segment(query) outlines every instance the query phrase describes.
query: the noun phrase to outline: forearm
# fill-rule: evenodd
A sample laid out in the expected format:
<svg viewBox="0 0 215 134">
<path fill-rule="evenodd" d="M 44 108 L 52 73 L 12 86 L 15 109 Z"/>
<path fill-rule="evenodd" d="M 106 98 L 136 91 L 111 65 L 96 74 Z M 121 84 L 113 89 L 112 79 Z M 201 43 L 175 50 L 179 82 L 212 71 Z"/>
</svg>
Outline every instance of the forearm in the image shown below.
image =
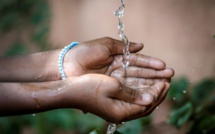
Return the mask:
<svg viewBox="0 0 215 134">
<path fill-rule="evenodd" d="M 29 55 L 20 56 L 14 57 L 1 58 L 0 61 L 0 81 L 3 82 L 34 82 L 58 80 L 61 79 L 58 69 L 58 57 L 61 51 L 62 50 L 53 50 L 55 51 L 42 52 Z"/>
<path fill-rule="evenodd" d="M 0 116 L 16 115 L 34 113 L 41 112 L 54 109 L 66 107 L 66 106 L 64 102 L 64 98 L 65 92 L 69 91 L 68 90 L 67 81 L 59 81 L 55 82 L 37 83 L 0 83 Z"/>
</svg>

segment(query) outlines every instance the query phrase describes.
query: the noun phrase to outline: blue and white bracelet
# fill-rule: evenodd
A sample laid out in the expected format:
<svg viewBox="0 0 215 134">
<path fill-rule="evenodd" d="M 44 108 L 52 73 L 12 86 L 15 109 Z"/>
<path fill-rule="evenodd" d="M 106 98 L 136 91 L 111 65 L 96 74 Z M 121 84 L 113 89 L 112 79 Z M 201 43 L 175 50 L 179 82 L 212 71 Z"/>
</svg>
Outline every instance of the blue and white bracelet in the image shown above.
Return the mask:
<svg viewBox="0 0 215 134">
<path fill-rule="evenodd" d="M 66 77 L 63 67 L 63 60 L 66 53 L 72 48 L 79 44 L 78 42 L 73 42 L 69 45 L 64 47 L 61 52 L 59 56 L 58 64 L 59 68 L 60 74 L 63 80 L 67 78 Z"/>
</svg>

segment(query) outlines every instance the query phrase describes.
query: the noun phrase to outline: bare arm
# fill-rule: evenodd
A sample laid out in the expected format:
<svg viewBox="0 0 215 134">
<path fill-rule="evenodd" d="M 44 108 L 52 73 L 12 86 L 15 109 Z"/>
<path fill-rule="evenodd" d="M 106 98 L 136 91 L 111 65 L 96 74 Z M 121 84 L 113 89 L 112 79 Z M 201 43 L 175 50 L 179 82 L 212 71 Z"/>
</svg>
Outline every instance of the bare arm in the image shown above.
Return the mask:
<svg viewBox="0 0 215 134">
<path fill-rule="evenodd" d="M 151 85 L 143 90 L 135 90 L 128 87 L 122 84 L 116 79 L 105 75 L 93 74 L 83 75 L 79 77 L 69 78 L 65 80 L 53 82 L 39 83 L 0 83 L 0 116 L 4 116 L 24 114 L 35 113 L 54 109 L 63 108 L 76 108 L 96 115 L 108 121 L 113 122 L 119 122 L 127 120 L 130 120 L 145 116 L 151 112 L 152 112 L 154 108 L 162 102 L 169 88 L 169 84 L 167 83 L 161 82 Z M 141 84 L 134 87 L 142 86 Z"/>
<path fill-rule="evenodd" d="M 45 81 L 60 80 L 60 75 L 58 71 L 58 55 L 60 54 L 60 50 L 52 50 L 54 51 L 42 52 L 29 55 L 20 56 L 14 57 L 0 58 L 0 81 L 3 82 L 32 82 Z"/>
<path fill-rule="evenodd" d="M 114 72 L 120 71 L 121 66 L 121 55 L 123 51 L 124 45 L 121 41 L 116 40 L 109 38 L 102 38 L 99 39 L 81 43 L 77 46 L 73 48 L 65 55 L 63 65 L 64 70 L 67 77 L 79 76 L 90 73 L 103 74 L 110 76 Z M 60 80 L 61 78 L 58 68 L 58 59 L 62 49 L 50 51 L 37 53 L 29 55 L 13 57 L 4 58 L 0 58 L 0 82 L 40 82 Z M 165 63 L 161 60 L 140 54 L 132 54 L 130 60 L 132 70 L 142 70 L 143 73 L 139 73 L 138 77 L 145 78 L 145 74 L 149 74 L 144 72 L 146 71 L 158 75 L 154 75 L 149 78 L 156 79 L 170 79 L 173 73 L 172 69 L 165 68 Z M 131 43 L 130 47 L 130 51 L 133 53 L 140 51 L 143 47 L 143 44 Z"/>
<path fill-rule="evenodd" d="M 63 107 L 62 100 L 63 96 L 63 92 L 65 92 L 65 90 L 60 90 L 63 86 L 61 81 L 56 81 L 58 82 L 35 83 L 0 83 L 0 95 L 1 93 L 0 102 L 0 116 L 16 115 L 23 114 L 35 113 L 54 109 Z"/>
</svg>

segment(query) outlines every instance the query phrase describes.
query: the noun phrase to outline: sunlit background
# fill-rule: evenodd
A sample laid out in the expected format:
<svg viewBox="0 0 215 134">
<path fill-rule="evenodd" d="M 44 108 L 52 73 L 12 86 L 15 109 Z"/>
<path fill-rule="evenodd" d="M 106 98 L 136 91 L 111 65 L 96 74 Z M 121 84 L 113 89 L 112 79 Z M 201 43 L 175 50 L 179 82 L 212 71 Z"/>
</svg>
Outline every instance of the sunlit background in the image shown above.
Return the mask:
<svg viewBox="0 0 215 134">
<path fill-rule="evenodd" d="M 143 133 L 156 134 L 183 134 L 187 132 L 191 134 L 198 134 L 214 133 L 215 125 L 215 31 L 215 0 L 125 0 L 125 15 L 122 20 L 125 26 L 125 33 L 131 42 L 143 42 L 145 46 L 141 53 L 162 59 L 166 62 L 168 67 L 174 68 L 176 73 L 172 81 L 172 87 L 167 98 L 151 116 L 130 122 L 124 124 L 118 131 L 118 133 L 129 134 L 139 134 Z M 82 42 L 106 36 L 118 39 L 117 18 L 112 14 L 120 6 L 120 0 L 0 0 L 0 57 L 26 54 L 53 49 L 61 48 L 74 41 Z M 0 118 L 0 134 L 45 134 L 49 133 L 60 134 L 74 134 L 103 133 L 107 127 L 107 123 L 101 119 L 90 114 L 83 115 L 79 110 L 62 109 L 49 112 L 20 116 L 15 116 Z"/>
</svg>

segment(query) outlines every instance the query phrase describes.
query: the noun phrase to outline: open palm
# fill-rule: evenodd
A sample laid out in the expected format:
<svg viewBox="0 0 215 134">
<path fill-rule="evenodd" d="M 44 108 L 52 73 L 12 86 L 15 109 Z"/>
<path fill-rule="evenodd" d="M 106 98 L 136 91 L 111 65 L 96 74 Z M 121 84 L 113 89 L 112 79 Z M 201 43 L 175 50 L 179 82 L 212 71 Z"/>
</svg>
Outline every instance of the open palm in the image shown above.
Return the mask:
<svg viewBox="0 0 215 134">
<path fill-rule="evenodd" d="M 172 69 L 166 69 L 164 62 L 158 59 L 146 56 L 139 54 L 133 54 L 139 51 L 143 48 L 142 44 L 131 43 L 130 49 L 131 53 L 130 60 L 130 65 L 127 69 L 127 74 L 122 67 L 122 53 L 124 48 L 124 44 L 120 41 L 109 38 L 102 38 L 84 43 L 82 43 L 75 47 L 67 54 L 65 58 L 65 62 L 64 66 L 67 77 L 74 76 L 79 76 L 85 74 L 94 73 L 103 74 L 114 77 L 118 79 L 123 83 L 126 79 L 126 83 L 133 85 L 139 83 L 148 85 L 152 84 L 157 81 L 165 79 L 167 80 L 171 78 L 174 73 Z M 136 79 L 137 77 L 143 79 Z"/>
</svg>

